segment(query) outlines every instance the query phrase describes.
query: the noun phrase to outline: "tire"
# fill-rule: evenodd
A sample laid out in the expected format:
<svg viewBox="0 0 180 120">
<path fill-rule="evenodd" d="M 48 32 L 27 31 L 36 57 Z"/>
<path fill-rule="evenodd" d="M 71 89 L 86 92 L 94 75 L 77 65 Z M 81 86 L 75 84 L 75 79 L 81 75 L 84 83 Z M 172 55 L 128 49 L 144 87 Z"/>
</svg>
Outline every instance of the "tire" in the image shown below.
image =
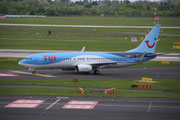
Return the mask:
<svg viewBox="0 0 180 120">
<path fill-rule="evenodd" d="M 31 72 L 34 74 L 36 74 L 36 71 Z"/>
<path fill-rule="evenodd" d="M 94 70 L 94 74 L 97 75 L 101 74 L 100 73 L 100 71 L 98 70 Z"/>
<path fill-rule="evenodd" d="M 78 75 L 80 73 L 78 67 L 76 65 L 75 70 L 77 73 Z"/>
</svg>

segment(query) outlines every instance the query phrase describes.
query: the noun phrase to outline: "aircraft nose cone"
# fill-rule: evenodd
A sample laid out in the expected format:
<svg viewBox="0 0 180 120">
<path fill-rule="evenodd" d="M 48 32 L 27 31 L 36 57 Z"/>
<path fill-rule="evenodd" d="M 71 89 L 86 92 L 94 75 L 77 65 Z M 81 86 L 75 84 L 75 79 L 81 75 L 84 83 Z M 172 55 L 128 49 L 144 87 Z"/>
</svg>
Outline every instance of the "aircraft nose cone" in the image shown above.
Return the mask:
<svg viewBox="0 0 180 120">
<path fill-rule="evenodd" d="M 24 64 L 23 60 L 22 60 L 18 62 L 18 66 L 19 65 L 23 66 L 23 62 Z"/>
<path fill-rule="evenodd" d="M 18 64 L 21 65 L 22 65 L 21 61 L 19 61 Z"/>
</svg>

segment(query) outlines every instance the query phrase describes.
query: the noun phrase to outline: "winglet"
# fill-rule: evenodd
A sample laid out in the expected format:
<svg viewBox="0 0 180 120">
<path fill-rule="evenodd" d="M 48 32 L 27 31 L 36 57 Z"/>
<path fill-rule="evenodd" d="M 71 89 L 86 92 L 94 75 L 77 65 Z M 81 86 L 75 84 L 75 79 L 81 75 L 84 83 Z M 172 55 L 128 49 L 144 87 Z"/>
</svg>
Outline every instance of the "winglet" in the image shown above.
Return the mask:
<svg viewBox="0 0 180 120">
<path fill-rule="evenodd" d="M 81 50 L 81 52 L 85 52 L 85 47 L 86 49 L 85 45 Z"/>
</svg>

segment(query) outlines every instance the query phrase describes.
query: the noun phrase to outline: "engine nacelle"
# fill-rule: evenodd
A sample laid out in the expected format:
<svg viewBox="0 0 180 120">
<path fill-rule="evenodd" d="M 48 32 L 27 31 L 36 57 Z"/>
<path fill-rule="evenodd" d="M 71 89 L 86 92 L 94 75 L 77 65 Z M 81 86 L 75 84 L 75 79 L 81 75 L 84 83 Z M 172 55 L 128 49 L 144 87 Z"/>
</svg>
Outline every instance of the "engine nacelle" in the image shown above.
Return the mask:
<svg viewBox="0 0 180 120">
<path fill-rule="evenodd" d="M 93 69 L 91 65 L 82 64 L 78 64 L 80 65 L 77 65 L 77 68 L 78 72 L 89 72 L 93 70 L 91 69 Z"/>
</svg>

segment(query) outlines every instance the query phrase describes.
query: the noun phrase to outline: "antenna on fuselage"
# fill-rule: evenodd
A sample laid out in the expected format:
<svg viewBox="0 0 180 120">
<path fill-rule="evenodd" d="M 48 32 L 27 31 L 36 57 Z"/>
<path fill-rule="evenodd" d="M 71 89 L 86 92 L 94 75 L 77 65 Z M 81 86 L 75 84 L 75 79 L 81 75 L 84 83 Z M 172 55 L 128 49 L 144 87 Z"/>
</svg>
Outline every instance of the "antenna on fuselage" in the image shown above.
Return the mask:
<svg viewBox="0 0 180 120">
<path fill-rule="evenodd" d="M 86 49 L 85 45 L 81 50 L 81 52 L 85 52 L 85 47 Z"/>
</svg>

